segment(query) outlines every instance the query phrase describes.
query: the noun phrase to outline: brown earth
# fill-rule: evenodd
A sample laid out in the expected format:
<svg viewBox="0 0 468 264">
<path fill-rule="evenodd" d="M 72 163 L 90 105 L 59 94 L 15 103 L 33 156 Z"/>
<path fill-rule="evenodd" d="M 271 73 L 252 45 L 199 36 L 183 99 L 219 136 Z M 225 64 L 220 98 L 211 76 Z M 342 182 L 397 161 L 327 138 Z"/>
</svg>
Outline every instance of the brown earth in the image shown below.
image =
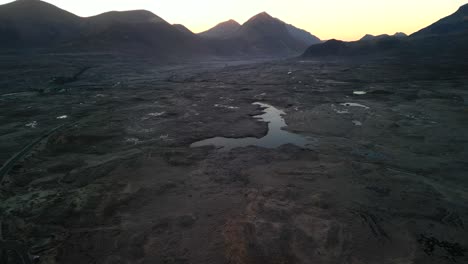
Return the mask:
<svg viewBox="0 0 468 264">
<path fill-rule="evenodd" d="M 40 256 L 39 263 L 365 263 L 468 263 L 468 235 L 466 223 L 468 219 L 468 182 L 466 178 L 468 150 L 468 76 L 465 66 L 409 64 L 393 60 L 383 62 L 303 61 L 296 60 L 271 62 L 219 61 L 178 65 L 161 65 L 151 61 L 95 54 L 78 56 L 62 54 L 54 56 L 3 55 L 0 61 L 0 162 L 4 163 L 25 145 L 61 124 L 68 124 L 41 142 L 2 179 L 0 194 L 1 239 L 25 245 L 31 255 Z M 269 149 L 254 146 L 222 152 L 210 147 L 190 148 L 191 143 L 211 137 L 260 137 L 267 133 L 267 125 L 251 117 L 262 112 L 253 102 L 265 102 L 285 111 L 288 131 L 313 138 L 317 142 L 311 150 L 290 145 Z M 83 66 L 93 66 L 75 82 L 53 85 L 48 82 L 54 76 L 71 76 Z M 369 108 L 340 105 L 347 102 L 363 104 Z M 366 95 L 353 95 L 358 91 L 367 91 Z"/>
</svg>

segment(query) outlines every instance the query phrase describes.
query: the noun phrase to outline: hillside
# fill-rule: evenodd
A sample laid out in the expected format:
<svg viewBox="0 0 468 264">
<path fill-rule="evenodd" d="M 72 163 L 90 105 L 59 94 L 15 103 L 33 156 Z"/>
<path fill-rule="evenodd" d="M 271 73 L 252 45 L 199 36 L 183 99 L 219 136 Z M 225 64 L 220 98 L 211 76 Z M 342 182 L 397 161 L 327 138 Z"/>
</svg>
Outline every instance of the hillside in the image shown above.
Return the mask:
<svg viewBox="0 0 468 264">
<path fill-rule="evenodd" d="M 468 5 L 463 5 L 458 11 L 419 31 L 408 37 L 399 37 L 404 35 L 398 33 L 393 36 L 383 35 L 375 37 L 367 34 L 361 41 L 347 42 L 332 40 L 322 44 L 314 45 L 310 46 L 303 55 L 303 57 L 345 56 L 370 56 L 382 58 L 386 56 L 396 56 L 405 59 L 443 59 L 464 60 L 468 59 Z"/>
<path fill-rule="evenodd" d="M 36 0 L 20 0 L 0 6 L 0 34 L 2 38 L 0 46 L 25 47 L 36 47 L 45 46 L 60 42 L 66 41 L 79 36 L 82 20 L 80 17 L 42 1 Z"/>
<path fill-rule="evenodd" d="M 250 53 L 258 53 L 282 55 L 286 56 L 289 55 L 301 53 L 310 45 L 318 42 L 319 40 L 313 37 L 308 36 L 305 32 L 285 23 L 285 22 L 271 16 L 268 13 L 264 12 L 253 17 L 243 24 L 240 29 L 236 32 L 235 37 L 243 42 L 243 52 Z"/>
<path fill-rule="evenodd" d="M 205 38 L 220 39 L 224 39 L 232 37 L 235 33 L 236 32 L 240 29 L 241 25 L 237 22 L 233 19 L 220 23 L 214 27 L 206 31 L 199 33 L 198 35 Z"/>
<path fill-rule="evenodd" d="M 468 32 L 468 4 L 462 6 L 453 14 L 444 18 L 425 28 L 411 35 L 415 37 L 420 37 L 432 35 L 440 35 L 453 34 L 464 33 Z"/>
</svg>

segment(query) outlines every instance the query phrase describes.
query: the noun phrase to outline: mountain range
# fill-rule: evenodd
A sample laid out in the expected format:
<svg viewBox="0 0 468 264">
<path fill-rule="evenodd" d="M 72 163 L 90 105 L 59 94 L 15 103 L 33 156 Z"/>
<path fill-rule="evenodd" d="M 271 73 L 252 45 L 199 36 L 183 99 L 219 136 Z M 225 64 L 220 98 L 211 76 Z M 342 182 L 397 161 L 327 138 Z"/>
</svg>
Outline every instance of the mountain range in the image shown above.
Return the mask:
<svg viewBox="0 0 468 264">
<path fill-rule="evenodd" d="M 242 25 L 233 20 L 223 22 L 204 32 L 197 34 L 192 32 L 183 25 L 172 25 L 149 11 L 139 10 L 119 12 L 113 11 L 90 17 L 80 17 L 41 0 L 18 0 L 0 6 L 0 48 L 17 50 L 26 49 L 39 49 L 64 51 L 101 52 L 117 52 L 147 55 L 161 58 L 174 59 L 207 56 L 247 56 L 290 57 L 302 54 L 306 57 L 370 55 L 381 54 L 412 56 L 418 55 L 433 56 L 444 56 L 458 53 L 463 55 L 468 53 L 468 4 L 460 7 L 458 11 L 409 36 L 399 32 L 394 35 L 364 36 L 360 41 L 346 42 L 333 39 L 325 42 L 310 33 L 271 16 L 265 12 L 256 15 Z"/>
<path fill-rule="evenodd" d="M 375 36 L 367 35 L 358 41 L 352 42 L 346 42 L 334 39 L 321 44 L 313 45 L 308 48 L 302 57 L 346 56 L 383 56 L 399 56 L 402 58 L 447 58 L 468 59 L 468 3 L 458 9 L 454 14 L 450 15 L 427 27 L 422 29 L 408 37 L 398 33 L 392 36 L 386 35 Z"/>
<path fill-rule="evenodd" d="M 242 25 L 232 20 L 222 23 L 207 31 L 199 34 L 195 34 L 182 25 L 172 25 L 149 11 L 141 10 L 119 12 L 113 11 L 90 17 L 80 17 L 40 0 L 19 0 L 0 6 L 0 34 L 5 41 L 0 42 L 0 47 L 7 48 L 51 48 L 65 50 L 90 51 L 113 51 L 139 53 L 162 57 L 177 57 L 220 55 L 271 56 L 285 56 L 298 55 L 312 44 L 319 43 L 320 40 L 306 31 L 299 29 L 265 13 L 258 14 Z"/>
<path fill-rule="evenodd" d="M 383 34 L 375 36 L 370 34 L 367 34 L 360 39 L 360 41 L 366 41 L 380 39 L 391 37 L 403 38 L 408 36 L 406 34 L 401 32 L 398 32 L 391 36 L 387 34 Z"/>
</svg>

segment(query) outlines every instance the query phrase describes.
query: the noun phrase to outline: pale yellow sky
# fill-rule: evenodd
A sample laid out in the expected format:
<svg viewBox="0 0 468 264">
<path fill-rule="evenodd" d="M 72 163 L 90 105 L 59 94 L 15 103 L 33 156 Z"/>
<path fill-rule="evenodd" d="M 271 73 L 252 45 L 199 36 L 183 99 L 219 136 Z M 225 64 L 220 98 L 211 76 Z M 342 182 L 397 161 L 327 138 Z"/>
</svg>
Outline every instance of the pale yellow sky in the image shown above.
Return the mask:
<svg viewBox="0 0 468 264">
<path fill-rule="evenodd" d="M 304 29 L 324 40 L 334 38 L 345 40 L 356 40 L 366 34 L 392 34 L 398 32 L 412 33 L 456 11 L 462 5 L 468 0 L 45 0 L 48 2 L 81 16 L 89 16 L 112 10 L 121 10 L 144 9 L 149 10 L 171 23 L 183 24 L 193 31 L 198 32 L 206 30 L 220 22 L 230 19 L 234 19 L 241 23 L 256 14 L 265 11 L 271 15 L 296 26 Z M 11 0 L 0 0 L 0 4 L 11 2 Z"/>
</svg>

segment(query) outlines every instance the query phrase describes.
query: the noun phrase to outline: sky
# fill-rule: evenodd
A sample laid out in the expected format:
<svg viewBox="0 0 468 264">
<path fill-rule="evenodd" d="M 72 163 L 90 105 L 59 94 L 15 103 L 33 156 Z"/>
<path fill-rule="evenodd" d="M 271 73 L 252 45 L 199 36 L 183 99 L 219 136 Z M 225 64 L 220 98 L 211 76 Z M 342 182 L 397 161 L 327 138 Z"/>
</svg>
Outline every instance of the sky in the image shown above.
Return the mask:
<svg viewBox="0 0 468 264">
<path fill-rule="evenodd" d="M 226 20 L 233 19 L 242 24 L 256 14 L 265 11 L 271 15 L 295 26 L 306 30 L 324 40 L 335 38 L 343 40 L 356 40 L 367 34 L 393 34 L 398 31 L 410 34 L 435 22 L 441 18 L 454 13 L 461 5 L 466 4 L 468 0 L 44 0 L 61 8 L 81 16 L 90 16 L 113 10 L 121 11 L 125 10 L 144 9 L 151 11 L 172 24 L 182 24 L 196 33 L 204 31 Z M 11 0 L 0 0 L 0 4 L 11 2 Z"/>
</svg>

